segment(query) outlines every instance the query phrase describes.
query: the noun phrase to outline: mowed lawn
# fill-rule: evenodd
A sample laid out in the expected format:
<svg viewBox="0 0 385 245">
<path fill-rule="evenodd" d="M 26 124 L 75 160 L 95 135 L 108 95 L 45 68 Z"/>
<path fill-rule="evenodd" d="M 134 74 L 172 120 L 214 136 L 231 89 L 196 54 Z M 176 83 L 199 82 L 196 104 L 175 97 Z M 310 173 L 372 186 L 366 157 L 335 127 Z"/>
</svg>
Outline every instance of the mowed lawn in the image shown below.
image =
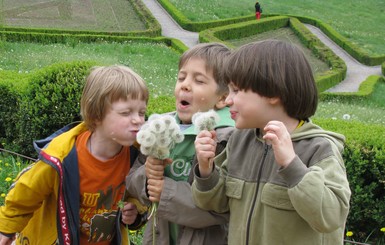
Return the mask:
<svg viewBox="0 0 385 245">
<path fill-rule="evenodd" d="M 39 0 L 3 0 L 0 11 L 1 15 L 0 21 L 2 21 L 4 26 L 9 27 L 42 28 L 47 28 L 72 30 L 91 31 L 116 32 L 141 31 L 146 29 L 145 25 L 141 20 L 134 10 L 130 2 L 126 0 L 111 0 L 107 1 L 101 0 L 96 1 L 86 0 L 63 0 L 59 1 Z"/>
<path fill-rule="evenodd" d="M 385 0 L 329 0 L 325 1 L 315 0 L 259 0 L 263 10 L 262 18 L 266 14 L 286 14 L 306 16 L 316 18 L 328 24 L 341 34 L 347 38 L 353 43 L 359 46 L 372 55 L 385 55 Z M 254 7 L 255 1 L 249 0 L 193 0 L 168 0 L 173 4 L 189 19 L 196 22 L 214 20 L 233 17 L 251 15 L 255 12 Z"/>
</svg>

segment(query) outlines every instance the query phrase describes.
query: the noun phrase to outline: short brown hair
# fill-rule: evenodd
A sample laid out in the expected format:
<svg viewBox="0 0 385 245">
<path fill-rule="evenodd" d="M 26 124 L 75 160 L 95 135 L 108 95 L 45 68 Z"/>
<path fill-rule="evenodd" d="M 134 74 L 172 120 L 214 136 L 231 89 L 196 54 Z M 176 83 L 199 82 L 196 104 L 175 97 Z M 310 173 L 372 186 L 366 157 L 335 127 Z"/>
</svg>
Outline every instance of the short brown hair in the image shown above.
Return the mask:
<svg viewBox="0 0 385 245">
<path fill-rule="evenodd" d="M 224 80 L 224 65 L 226 59 L 230 53 L 230 49 L 223 44 L 219 43 L 202 43 L 196 45 L 190 49 L 183 53 L 179 61 L 179 70 L 192 58 L 199 58 L 205 61 L 206 65 L 206 70 L 211 70 L 213 73 L 214 79 L 218 85 L 217 93 L 221 95 L 228 93 L 228 87 Z"/>
<path fill-rule="evenodd" d="M 120 65 L 113 65 L 111 66 L 107 66 L 93 67 L 90 73 L 86 79 L 86 83 L 84 87 L 81 99 L 81 114 L 83 119 L 89 130 L 93 131 L 96 126 L 96 122 L 103 120 L 106 112 L 113 102 L 120 100 L 134 99 L 135 100 L 142 100 L 148 102 L 149 92 L 144 80 L 136 73 L 126 66 Z"/>
<path fill-rule="evenodd" d="M 277 97 L 281 100 L 286 112 L 290 117 L 303 120 L 313 116 L 317 108 L 318 100 L 318 93 L 311 67 L 302 51 L 296 46 L 283 41 L 275 40 L 264 40 L 243 45 L 231 54 L 227 61 L 225 79 L 227 83 L 231 82 L 240 89 L 246 91 L 250 89 L 261 96 L 270 98 Z"/>
</svg>

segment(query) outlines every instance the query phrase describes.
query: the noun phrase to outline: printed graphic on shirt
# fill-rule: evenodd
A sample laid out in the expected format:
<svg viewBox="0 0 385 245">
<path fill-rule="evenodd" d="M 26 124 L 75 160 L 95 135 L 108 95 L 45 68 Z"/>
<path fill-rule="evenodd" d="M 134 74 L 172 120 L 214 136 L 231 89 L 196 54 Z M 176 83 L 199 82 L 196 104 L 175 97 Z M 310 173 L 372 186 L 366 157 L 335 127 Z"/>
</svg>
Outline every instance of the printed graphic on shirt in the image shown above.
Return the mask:
<svg viewBox="0 0 385 245">
<path fill-rule="evenodd" d="M 176 156 L 173 158 L 174 160 L 171 165 L 167 166 L 165 169 L 165 176 L 169 177 L 177 181 L 187 181 L 192 167 L 192 162 L 193 158 L 192 156 L 188 157 L 184 156 Z"/>
<path fill-rule="evenodd" d="M 106 191 L 100 190 L 96 193 L 83 193 L 81 197 L 80 218 L 81 225 L 80 229 L 82 234 L 86 234 L 88 238 L 88 242 L 94 242 L 111 241 L 115 235 L 116 229 L 115 225 L 117 216 L 117 209 L 116 200 L 119 200 L 122 196 L 124 185 L 122 184 L 116 187 L 109 186 Z"/>
</svg>

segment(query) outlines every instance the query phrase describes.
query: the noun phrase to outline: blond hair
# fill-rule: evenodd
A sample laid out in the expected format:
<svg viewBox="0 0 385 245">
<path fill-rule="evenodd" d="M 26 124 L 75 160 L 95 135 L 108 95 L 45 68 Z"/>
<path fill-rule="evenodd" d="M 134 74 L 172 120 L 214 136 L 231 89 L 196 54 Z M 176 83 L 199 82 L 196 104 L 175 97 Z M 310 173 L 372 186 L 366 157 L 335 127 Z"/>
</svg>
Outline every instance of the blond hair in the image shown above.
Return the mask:
<svg viewBox="0 0 385 245">
<path fill-rule="evenodd" d="M 81 107 L 81 115 L 89 130 L 94 131 L 97 122 L 103 120 L 106 112 L 110 107 L 112 103 L 121 100 L 133 99 L 134 100 L 142 100 L 148 103 L 149 94 L 148 89 L 144 80 L 139 75 L 129 68 L 123 65 L 114 65 L 108 66 L 93 67 L 90 73 L 86 79 L 86 83 L 83 90 L 80 107 Z"/>
</svg>

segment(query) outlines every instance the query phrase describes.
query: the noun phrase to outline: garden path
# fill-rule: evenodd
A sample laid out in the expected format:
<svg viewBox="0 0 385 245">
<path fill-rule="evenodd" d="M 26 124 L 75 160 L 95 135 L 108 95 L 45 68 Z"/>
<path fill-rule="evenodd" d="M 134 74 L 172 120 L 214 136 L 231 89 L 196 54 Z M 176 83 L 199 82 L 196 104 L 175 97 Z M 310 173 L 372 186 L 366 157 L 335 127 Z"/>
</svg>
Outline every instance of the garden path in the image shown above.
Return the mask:
<svg viewBox="0 0 385 245">
<path fill-rule="evenodd" d="M 347 67 L 347 71 L 346 78 L 340 83 L 327 91 L 332 92 L 357 92 L 361 83 L 370 75 L 381 75 L 381 66 L 374 66 L 372 67 L 361 64 L 335 43 L 318 28 L 307 24 L 305 26 L 336 54 L 344 61 Z M 160 24 L 162 29 L 162 35 L 164 36 L 181 40 L 187 47 L 191 47 L 195 45 L 199 42 L 199 33 L 192 32 L 182 29 L 179 25 L 158 2 L 157 0 L 142 0 L 143 2 L 152 13 Z"/>
</svg>

